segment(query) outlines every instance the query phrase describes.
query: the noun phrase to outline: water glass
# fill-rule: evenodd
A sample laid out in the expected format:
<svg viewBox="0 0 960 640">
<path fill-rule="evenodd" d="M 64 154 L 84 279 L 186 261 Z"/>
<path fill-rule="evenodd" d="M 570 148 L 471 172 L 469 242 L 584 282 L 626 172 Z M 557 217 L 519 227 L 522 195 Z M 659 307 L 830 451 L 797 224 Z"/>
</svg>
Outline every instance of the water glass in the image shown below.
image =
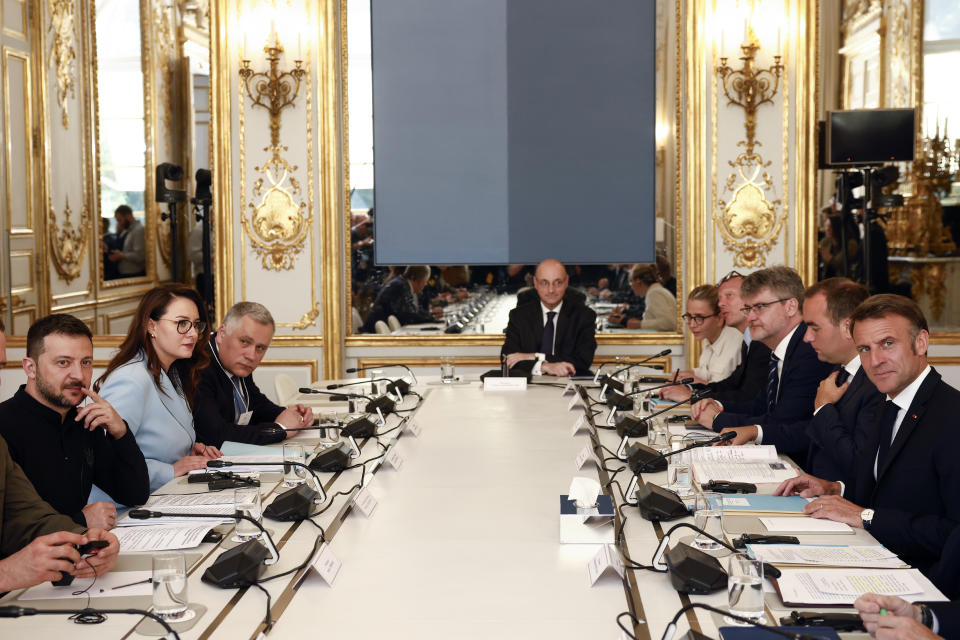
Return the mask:
<svg viewBox="0 0 960 640">
<path fill-rule="evenodd" d="M 728 563 L 728 609 L 731 614 L 753 619 L 759 619 L 763 617 L 764 611 L 763 583 L 763 566 L 761 561 L 751 558 L 748 554 L 738 553 L 730 556 Z"/>
<path fill-rule="evenodd" d="M 691 489 L 691 476 L 692 472 L 690 452 L 684 452 L 668 457 L 668 465 L 667 469 L 669 488 L 681 496 L 688 495 Z M 671 442 L 671 450 L 675 451 L 683 447 L 685 443 L 681 442 Z"/>
<path fill-rule="evenodd" d="M 262 515 L 262 505 L 260 493 L 257 487 L 251 488 L 239 488 L 234 490 L 234 508 L 260 523 Z M 246 519 L 238 519 L 233 540 L 237 542 L 243 542 L 261 537 L 261 529 Z"/>
<path fill-rule="evenodd" d="M 321 416 L 319 434 L 319 443 L 322 448 L 328 448 L 335 445 L 339 442 L 339 428 L 342 424 L 338 418 L 338 416 L 335 412 L 334 414 L 325 414 Z"/>
<path fill-rule="evenodd" d="M 722 494 L 714 492 L 704 492 L 696 495 L 695 506 L 695 526 L 718 539 L 722 539 L 723 534 L 722 521 Z M 696 548 L 706 551 L 715 551 L 721 549 L 722 545 L 699 533 L 693 542 Z"/>
<path fill-rule="evenodd" d="M 451 357 L 441 357 L 441 382 L 444 384 L 452 384 L 455 380 L 455 360 Z"/>
<path fill-rule="evenodd" d="M 669 448 L 669 442 L 670 436 L 669 427 L 659 419 L 655 418 L 648 421 L 647 443 L 649 447 L 658 451 L 663 451 Z"/>
<path fill-rule="evenodd" d="M 184 554 L 178 551 L 155 553 L 152 557 L 152 601 L 154 613 L 162 619 L 170 621 L 180 620 L 184 618 L 188 611 L 188 586 L 186 574 L 186 562 Z"/>
<path fill-rule="evenodd" d="M 306 470 L 304 467 L 288 463 L 305 463 L 305 453 L 302 445 L 293 443 L 285 443 L 283 446 L 283 458 L 284 462 L 283 471 L 283 485 L 287 487 L 294 487 L 306 482 Z"/>
<path fill-rule="evenodd" d="M 368 371 L 368 374 L 371 381 L 370 384 L 370 396 L 375 397 L 381 394 L 385 388 L 387 383 L 385 380 L 378 380 L 383 377 L 383 371 L 379 369 L 373 369 Z"/>
</svg>

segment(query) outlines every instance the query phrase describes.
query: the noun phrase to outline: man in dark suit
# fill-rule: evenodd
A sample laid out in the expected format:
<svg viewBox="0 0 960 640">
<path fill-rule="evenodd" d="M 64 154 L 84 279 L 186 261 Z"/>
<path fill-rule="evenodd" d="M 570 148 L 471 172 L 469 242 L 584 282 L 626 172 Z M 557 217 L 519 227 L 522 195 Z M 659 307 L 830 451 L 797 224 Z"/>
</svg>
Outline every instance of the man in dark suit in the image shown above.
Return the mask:
<svg viewBox="0 0 960 640">
<path fill-rule="evenodd" d="M 402 325 L 435 322 L 442 313 L 442 308 L 434 307 L 429 314 L 421 310 L 419 295 L 425 288 L 430 276 L 430 267 L 416 265 L 406 267 L 401 276 L 388 280 L 377 294 L 366 320 L 359 331 L 366 333 L 374 333 L 376 322 L 381 321 L 386 322 L 390 315 L 395 316 Z"/>
<path fill-rule="evenodd" d="M 584 305 L 564 298 L 568 283 L 568 277 L 564 266 L 556 260 L 548 259 L 538 264 L 533 281 L 540 300 L 521 305 L 511 311 L 501 354 L 510 368 L 533 373 L 560 376 L 588 373 L 596 349 L 595 326 L 596 314 Z"/>
<path fill-rule="evenodd" d="M 854 488 L 806 474 L 786 482 L 777 490 L 784 495 L 820 496 L 806 505 L 805 512 L 869 531 L 875 538 L 908 563 L 927 572 L 939 558 L 950 536 L 960 523 L 960 465 L 960 444 L 957 439 L 955 424 L 960 392 L 943 382 L 940 375 L 928 365 L 926 355 L 929 339 L 927 324 L 921 310 L 912 300 L 891 294 L 880 294 L 867 299 L 851 316 L 851 329 L 867 376 L 887 398 L 875 413 L 874 427 L 860 457 Z"/>
<path fill-rule="evenodd" d="M 828 375 L 832 367 L 827 363 L 819 361 L 813 348 L 802 340 L 807 328 L 802 321 L 803 284 L 798 274 L 788 267 L 777 266 L 755 272 L 747 276 L 741 285 L 741 296 L 745 304 L 741 311 L 746 315 L 753 340 L 759 340 L 771 349 L 766 389 L 751 401 L 722 404 L 712 398 L 697 403 L 697 419 L 702 425 L 720 432 L 736 431 L 737 435 L 729 444 L 742 444 L 752 441 L 775 445 L 780 452 L 802 459 L 810 444 L 803 421 L 812 417 L 814 400 L 820 381 Z"/>
<path fill-rule="evenodd" d="M 288 436 L 285 428 L 304 427 L 312 424 L 312 410 L 302 405 L 287 408 L 274 404 L 259 390 L 251 375 L 264 357 L 273 335 L 275 326 L 272 316 L 264 306 L 253 302 L 239 302 L 228 311 L 208 347 L 211 352 L 210 364 L 201 372 L 201 379 L 193 406 L 194 422 L 198 441 L 220 448 L 225 441 L 267 444 L 282 441 Z"/>
<path fill-rule="evenodd" d="M 802 314 L 808 329 L 803 339 L 813 347 L 821 361 L 836 365 L 837 369 L 819 384 L 814 402 L 814 414 L 807 427 L 810 443 L 805 469 L 815 476 L 837 480 L 852 485 L 855 481 L 855 471 L 863 445 L 873 427 L 872 418 L 877 406 L 882 403 L 882 395 L 869 379 L 861 366 L 855 343 L 849 331 L 850 317 L 858 305 L 868 298 L 868 292 L 865 287 L 846 278 L 828 278 L 806 289 Z"/>
</svg>

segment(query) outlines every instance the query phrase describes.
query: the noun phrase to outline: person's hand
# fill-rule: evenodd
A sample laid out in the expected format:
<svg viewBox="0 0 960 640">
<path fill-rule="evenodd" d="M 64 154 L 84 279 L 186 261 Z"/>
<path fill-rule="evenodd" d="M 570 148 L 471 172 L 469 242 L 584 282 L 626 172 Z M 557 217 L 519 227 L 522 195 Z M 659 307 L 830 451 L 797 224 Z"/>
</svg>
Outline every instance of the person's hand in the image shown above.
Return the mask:
<svg viewBox="0 0 960 640">
<path fill-rule="evenodd" d="M 737 434 L 732 440 L 716 443 L 716 445 L 744 445 L 755 440 L 758 435 L 758 429 L 756 425 L 750 425 L 741 427 L 725 428 L 720 431 L 721 435 L 731 431 Z"/>
<path fill-rule="evenodd" d="M 276 422 L 287 428 L 299 428 L 309 426 L 313 420 L 312 411 L 302 405 L 287 407 L 275 418 Z"/>
<path fill-rule="evenodd" d="M 113 262 L 117 262 L 125 258 L 125 254 L 122 251 L 114 249 L 115 250 L 111 250 L 107 257 L 109 261 Z"/>
<path fill-rule="evenodd" d="M 624 324 L 625 328 L 630 329 L 642 329 L 642 320 L 637 318 L 628 318 Z"/>
<path fill-rule="evenodd" d="M 695 420 L 702 426 L 708 429 L 711 429 L 716 416 L 722 412 L 722 406 L 715 400 L 709 398 L 700 401 L 693 406 L 691 412 L 691 418 Z M 696 417 L 694 417 L 694 410 L 696 413 Z"/>
<path fill-rule="evenodd" d="M 61 577 L 60 572 L 74 573 L 81 558 L 73 545 L 82 545 L 89 539 L 81 534 L 65 531 L 37 537 L 21 549 L 0 561 L 0 591 L 6 592 L 14 589 L 30 587 L 48 581 L 58 581 Z"/>
<path fill-rule="evenodd" d="M 841 493 L 840 488 L 840 483 L 821 479 L 805 473 L 799 476 L 785 480 L 778 486 L 773 495 L 778 496 L 785 496 L 800 495 L 801 497 L 812 498 L 817 496 L 838 495 Z"/>
<path fill-rule="evenodd" d="M 106 530 L 112 529 L 116 525 L 117 513 L 115 504 L 103 501 L 98 501 L 87 505 L 82 510 L 88 527 Z"/>
<path fill-rule="evenodd" d="M 173 463 L 173 469 L 174 477 L 179 477 L 184 475 L 193 470 L 206 468 L 208 458 L 201 455 L 191 455 L 182 458 Z"/>
<path fill-rule="evenodd" d="M 541 372 L 544 374 L 558 376 L 558 377 L 571 376 L 575 374 L 576 370 L 575 366 L 568 362 L 544 362 L 541 366 Z"/>
<path fill-rule="evenodd" d="M 122 437 L 127 432 L 127 425 L 112 406 L 95 392 L 82 386 L 80 391 L 94 401 L 81 407 L 77 412 L 76 422 L 84 421 L 84 428 L 91 431 L 99 427 L 103 428 L 115 439 Z"/>
<path fill-rule="evenodd" d="M 224 456 L 218 448 L 211 445 L 206 445 L 200 442 L 195 442 L 194 446 L 192 451 L 194 455 L 201 456 L 207 459 L 215 459 Z"/>
<path fill-rule="evenodd" d="M 827 519 L 837 522 L 841 522 L 855 528 L 863 528 L 863 522 L 860 516 L 863 508 L 837 495 L 822 495 L 804 506 L 804 513 L 818 519 Z"/>
<path fill-rule="evenodd" d="M 904 617 L 916 620 L 918 623 L 921 619 L 921 613 L 918 607 L 899 597 L 869 593 L 861 596 L 854 602 L 854 606 L 860 615 L 866 629 L 871 635 L 875 635 L 878 619 L 882 617 Z M 881 616 L 880 609 L 886 610 L 887 615 Z"/>
<path fill-rule="evenodd" d="M 90 540 L 104 540 L 109 542 L 109 546 L 91 551 L 89 556 L 80 560 L 77 564 L 77 568 L 73 575 L 80 578 L 89 578 L 109 572 L 115 565 L 120 548 L 119 542 L 116 535 L 98 528 L 91 528 L 83 535 Z"/>
<path fill-rule="evenodd" d="M 826 404 L 835 404 L 844 394 L 851 384 L 849 380 L 842 385 L 838 387 L 835 381 L 839 372 L 833 372 L 819 384 L 814 405 L 816 409 Z"/>
<path fill-rule="evenodd" d="M 609 288 L 609 278 L 604 277 L 599 279 L 597 285 L 596 289 L 604 290 Z"/>
<path fill-rule="evenodd" d="M 444 309 L 440 306 L 435 306 L 431 308 L 431 313 L 434 318 L 439 320 L 443 317 Z"/>
<path fill-rule="evenodd" d="M 518 352 L 509 354 L 504 358 L 508 368 L 514 367 L 517 363 L 528 360 L 536 360 L 536 353 L 526 353 Z"/>
<path fill-rule="evenodd" d="M 659 395 L 661 398 L 675 402 L 689 400 L 692 394 L 690 388 L 684 385 L 675 385 L 673 386 L 665 387 L 659 391 Z"/>
<path fill-rule="evenodd" d="M 875 636 L 879 640 L 943 640 L 942 636 L 936 634 L 921 623 L 911 618 L 887 615 L 878 617 Z"/>
<path fill-rule="evenodd" d="M 624 314 L 620 311 L 615 310 L 610 312 L 607 317 L 608 323 L 613 324 L 622 325 L 624 320 Z"/>
</svg>

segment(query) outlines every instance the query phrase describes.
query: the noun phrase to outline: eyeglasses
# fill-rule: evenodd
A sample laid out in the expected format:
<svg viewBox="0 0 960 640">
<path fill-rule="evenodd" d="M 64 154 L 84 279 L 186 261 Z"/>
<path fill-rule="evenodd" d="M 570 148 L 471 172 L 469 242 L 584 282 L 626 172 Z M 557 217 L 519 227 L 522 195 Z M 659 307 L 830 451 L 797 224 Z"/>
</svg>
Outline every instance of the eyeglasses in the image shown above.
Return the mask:
<svg viewBox="0 0 960 640">
<path fill-rule="evenodd" d="M 720 279 L 717 286 L 721 285 L 727 281 L 733 278 L 741 278 L 745 277 L 736 270 L 732 270 L 727 274 Z"/>
<path fill-rule="evenodd" d="M 759 315 L 763 313 L 767 308 L 775 304 L 784 302 L 793 299 L 788 297 L 768 302 L 761 303 L 757 303 L 753 305 L 747 305 L 740 308 L 741 313 L 745 316 L 749 316 L 752 311 L 754 311 Z"/>
<path fill-rule="evenodd" d="M 685 322 L 689 322 L 696 326 L 701 326 L 706 319 L 718 316 L 720 314 L 702 315 L 692 315 L 687 313 L 683 313 L 681 317 Z"/>
<path fill-rule="evenodd" d="M 193 322 L 186 319 L 179 319 L 181 320 L 166 318 L 159 318 L 160 320 L 164 320 L 176 323 L 178 333 L 183 334 L 187 334 L 192 328 L 197 330 L 198 334 L 202 334 L 206 330 L 207 323 L 203 321 L 199 321 Z"/>
</svg>

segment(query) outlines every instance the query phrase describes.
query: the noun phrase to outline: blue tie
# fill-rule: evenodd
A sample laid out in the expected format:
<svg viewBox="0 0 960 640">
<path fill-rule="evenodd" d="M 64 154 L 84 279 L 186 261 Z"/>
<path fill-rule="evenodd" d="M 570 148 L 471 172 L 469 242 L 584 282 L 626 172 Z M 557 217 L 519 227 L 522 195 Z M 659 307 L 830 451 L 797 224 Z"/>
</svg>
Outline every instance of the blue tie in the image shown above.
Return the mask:
<svg viewBox="0 0 960 640">
<path fill-rule="evenodd" d="M 230 375 L 231 385 L 233 388 L 233 395 L 236 417 L 237 421 L 241 415 L 246 412 L 246 404 L 242 395 L 240 392 L 240 382 L 238 377 L 234 375 Z"/>
<path fill-rule="evenodd" d="M 541 345 L 541 353 L 548 355 L 552 355 L 553 353 L 554 335 L 555 331 L 554 316 L 556 316 L 556 311 L 547 311 L 547 321 L 544 327 Z"/>
<path fill-rule="evenodd" d="M 768 376 L 767 395 L 767 405 L 768 413 L 773 413 L 777 402 L 778 384 L 779 380 L 778 369 L 778 363 L 780 360 L 775 354 L 771 353 Z"/>
</svg>

